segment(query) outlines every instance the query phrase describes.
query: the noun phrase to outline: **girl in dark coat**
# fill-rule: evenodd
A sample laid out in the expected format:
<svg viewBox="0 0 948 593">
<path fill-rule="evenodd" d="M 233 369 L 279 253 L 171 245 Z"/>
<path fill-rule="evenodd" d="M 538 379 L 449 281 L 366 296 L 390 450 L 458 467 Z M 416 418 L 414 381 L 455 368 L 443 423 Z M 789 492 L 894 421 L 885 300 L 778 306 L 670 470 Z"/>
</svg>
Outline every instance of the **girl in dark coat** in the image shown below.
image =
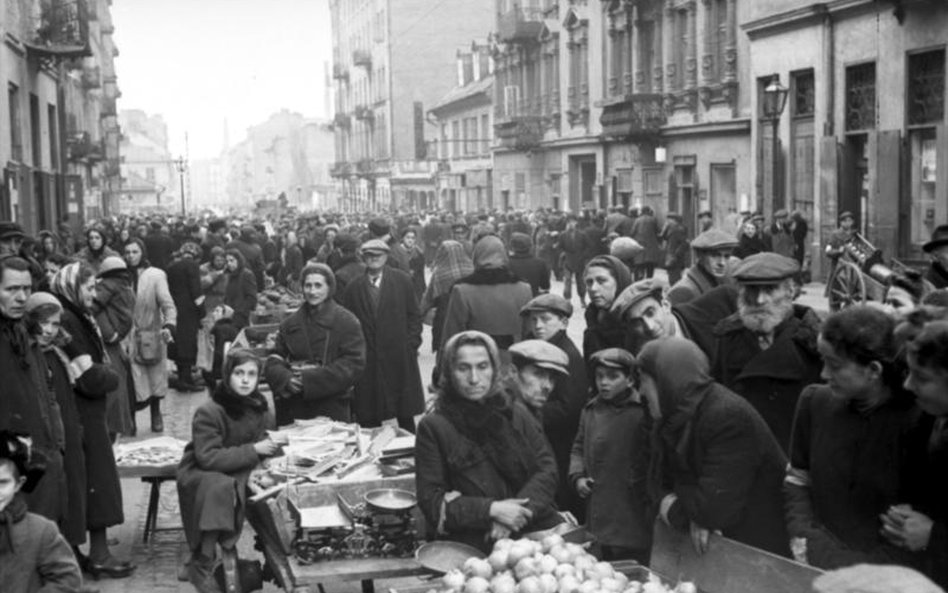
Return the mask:
<svg viewBox="0 0 948 593">
<path fill-rule="evenodd" d="M 300 274 L 305 302 L 297 312 L 281 323 L 277 336 L 274 355 L 267 359 L 265 371 L 266 378 L 275 396 L 276 420 L 279 427 L 298 419 L 311 419 L 321 415 L 343 422 L 351 422 L 352 388 L 361 377 L 365 366 L 366 349 L 360 321 L 350 312 L 334 301 L 335 279 L 330 268 L 324 264 L 308 264 Z"/>
<path fill-rule="evenodd" d="M 95 283 L 94 270 L 86 264 L 77 262 L 65 266 L 53 280 L 51 288 L 63 307 L 62 326 L 72 337 L 69 354 L 78 375 L 76 383 L 77 406 L 83 429 L 86 464 L 87 525 L 90 537 L 89 557 L 85 569 L 96 578 L 101 574 L 111 578 L 126 578 L 135 567 L 112 556 L 107 543 L 106 528 L 124 523 L 122 494 L 111 441 L 106 422 L 106 394 L 118 387 L 118 377 L 111 368 L 104 364 L 105 348 L 96 322 L 90 313 L 95 295 Z"/>
<path fill-rule="evenodd" d="M 635 350 L 624 324 L 609 311 L 616 298 L 632 281 L 631 271 L 617 258 L 606 254 L 590 259 L 583 273 L 583 278 L 590 301 L 585 311 L 586 327 L 583 337 L 583 351 L 587 366 L 587 376 L 593 375 L 589 360 L 591 355 L 600 350 L 608 348 L 619 348 Z"/>
<path fill-rule="evenodd" d="M 172 386 L 180 391 L 189 392 L 198 391 L 203 387 L 195 384 L 193 374 L 197 358 L 198 332 L 204 313 L 203 305 L 205 298 L 201 286 L 201 273 L 198 261 L 201 253 L 200 247 L 194 242 L 186 242 L 177 253 L 175 259 L 169 266 L 167 272 L 169 290 L 177 310 L 177 322 L 174 342 L 169 347 L 169 357 L 175 361 L 177 372 L 177 383 Z"/>
<path fill-rule="evenodd" d="M 189 577 L 200 592 L 217 591 L 212 575 L 217 545 L 221 547 L 225 573 L 232 573 L 236 563 L 235 547 L 241 532 L 245 515 L 248 479 L 251 471 L 265 457 L 274 455 L 280 449 L 265 433 L 272 423 L 266 399 L 257 389 L 261 365 L 259 360 L 248 350 L 235 349 L 229 353 L 223 369 L 223 379 L 212 392 L 211 399 L 195 412 L 192 425 L 192 440 L 187 446 L 177 471 L 177 489 L 185 533 L 192 556 L 189 565 Z"/>
<path fill-rule="evenodd" d="M 493 541 L 515 534 L 549 528 L 562 521 L 553 502 L 557 486 L 556 461 L 539 425 L 522 404 L 509 401 L 499 387 L 500 371 L 499 350 L 490 337 L 479 331 L 464 331 L 450 338 L 442 351 L 439 393 L 434 410 L 423 418 L 418 427 L 416 447 L 416 484 L 419 504 L 430 530 L 429 537 L 458 541 L 489 551 Z"/>
<path fill-rule="evenodd" d="M 865 306 L 854 306 L 834 314 L 824 322 L 817 346 L 823 359 L 822 377 L 827 385 L 811 385 L 804 390 L 797 404 L 790 445 L 790 462 L 784 484 L 787 525 L 797 559 L 823 569 L 834 569 L 861 563 L 907 563 L 911 554 L 888 543 L 880 534 L 880 515 L 902 500 L 903 477 L 908 466 L 908 444 L 919 422 L 919 412 L 901 386 L 902 372 L 897 364 L 893 320 L 885 312 Z"/>
<path fill-rule="evenodd" d="M 653 433 L 648 484 L 649 495 L 665 522 L 680 530 L 690 530 L 692 540 L 698 553 L 705 552 L 711 531 L 721 531 L 725 537 L 777 554 L 789 556 L 789 541 L 783 517 L 782 484 L 787 460 L 766 423 L 749 403 L 711 378 L 707 358 L 694 342 L 674 336 L 649 342 L 640 352 L 641 390 L 651 404 L 652 417 L 661 417 Z"/>
</svg>

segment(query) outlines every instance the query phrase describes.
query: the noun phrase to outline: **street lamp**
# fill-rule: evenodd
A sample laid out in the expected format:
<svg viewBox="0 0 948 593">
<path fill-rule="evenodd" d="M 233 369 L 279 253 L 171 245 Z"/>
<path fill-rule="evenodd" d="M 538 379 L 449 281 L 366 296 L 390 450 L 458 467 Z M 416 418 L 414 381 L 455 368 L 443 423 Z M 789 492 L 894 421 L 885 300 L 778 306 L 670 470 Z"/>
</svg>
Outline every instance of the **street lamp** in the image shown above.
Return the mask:
<svg viewBox="0 0 948 593">
<path fill-rule="evenodd" d="M 788 89 L 780 84 L 779 74 L 775 74 L 770 82 L 763 91 L 763 111 L 765 118 L 772 122 L 772 191 L 772 206 L 775 208 L 784 206 L 780 190 L 780 182 L 778 174 L 779 160 L 779 142 L 778 131 L 780 119 L 785 107 L 788 95 Z"/>
<path fill-rule="evenodd" d="M 181 210 L 182 216 L 186 216 L 186 203 L 185 190 L 184 175 L 189 165 L 183 156 L 179 156 L 179 158 L 173 161 L 176 169 L 179 175 L 181 196 Z"/>
</svg>

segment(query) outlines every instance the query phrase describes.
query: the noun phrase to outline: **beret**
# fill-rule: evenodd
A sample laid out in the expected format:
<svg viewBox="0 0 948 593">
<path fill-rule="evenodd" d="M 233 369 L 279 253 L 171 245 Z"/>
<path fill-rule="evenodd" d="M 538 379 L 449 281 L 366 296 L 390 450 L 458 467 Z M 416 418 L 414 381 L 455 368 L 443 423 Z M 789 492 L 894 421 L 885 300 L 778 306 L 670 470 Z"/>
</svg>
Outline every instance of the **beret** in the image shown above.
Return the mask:
<svg viewBox="0 0 948 593">
<path fill-rule="evenodd" d="M 101 276 L 108 272 L 118 269 L 127 269 L 127 265 L 123 258 L 116 256 L 107 256 L 101 262 L 97 276 Z"/>
<path fill-rule="evenodd" d="M 573 314 L 573 308 L 570 302 L 560 295 L 551 293 L 545 293 L 534 298 L 521 308 L 520 314 L 525 315 L 531 312 L 546 311 L 551 311 L 562 315 L 568 318 Z"/>
<path fill-rule="evenodd" d="M 543 340 L 532 339 L 519 342 L 511 346 L 508 351 L 511 355 L 519 357 L 538 367 L 547 369 L 565 375 L 569 375 L 568 368 L 569 360 L 565 352 L 559 348 Z"/>
<path fill-rule="evenodd" d="M 390 248 L 386 242 L 380 239 L 372 239 L 367 241 L 361 245 L 361 252 L 364 253 L 368 252 L 385 253 L 390 253 Z"/>
<path fill-rule="evenodd" d="M 734 235 L 716 228 L 712 228 L 701 233 L 691 241 L 691 248 L 698 250 L 732 249 L 738 246 L 738 241 Z"/>
<path fill-rule="evenodd" d="M 664 294 L 668 288 L 668 284 L 664 279 L 653 277 L 654 278 L 640 280 L 630 285 L 623 290 L 615 300 L 611 308 L 611 312 L 621 318 L 636 304 L 645 299 L 651 297 L 661 302 Z"/>
<path fill-rule="evenodd" d="M 745 258 L 735 270 L 733 276 L 739 283 L 747 285 L 762 284 L 774 284 L 798 274 L 800 270 L 800 266 L 796 260 L 773 252 L 763 252 Z"/>
<path fill-rule="evenodd" d="M 62 306 L 60 300 L 52 294 L 48 292 L 35 292 L 30 295 L 27 300 L 25 306 L 26 311 L 30 312 L 43 305 L 55 305 L 62 310 Z"/>
<path fill-rule="evenodd" d="M 602 366 L 630 371 L 635 368 L 637 363 L 635 357 L 629 352 L 620 348 L 608 348 L 596 352 L 591 356 L 590 361 L 593 366 Z"/>
</svg>

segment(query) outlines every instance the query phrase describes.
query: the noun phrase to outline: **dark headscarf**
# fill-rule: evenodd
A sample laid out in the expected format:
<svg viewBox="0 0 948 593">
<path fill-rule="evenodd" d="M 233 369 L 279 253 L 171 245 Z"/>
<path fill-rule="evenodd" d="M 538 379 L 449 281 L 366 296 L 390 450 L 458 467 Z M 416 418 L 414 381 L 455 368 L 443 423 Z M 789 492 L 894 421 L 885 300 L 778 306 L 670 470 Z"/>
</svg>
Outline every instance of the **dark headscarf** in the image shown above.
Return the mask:
<svg viewBox="0 0 948 593">
<path fill-rule="evenodd" d="M 230 386 L 229 378 L 236 367 L 247 362 L 255 362 L 262 372 L 262 366 L 259 361 L 249 350 L 237 349 L 229 352 L 223 366 L 221 378 L 212 393 L 212 400 L 223 408 L 228 417 L 234 420 L 241 420 L 248 412 L 265 413 L 269 407 L 266 399 L 256 388 L 249 396 L 242 396 L 234 393 Z"/>
<path fill-rule="evenodd" d="M 458 283 L 480 285 L 513 284 L 520 282 L 519 278 L 509 270 L 509 258 L 502 240 L 496 236 L 490 235 L 483 238 L 474 246 L 472 259 L 473 259 L 474 272 L 458 281 Z"/>
<path fill-rule="evenodd" d="M 422 311 L 427 310 L 441 296 L 449 293 L 454 284 L 459 280 L 473 273 L 474 266 L 464 247 L 460 242 L 452 240 L 445 240 L 439 247 L 435 255 L 431 280 L 428 286 L 422 302 Z"/>
<path fill-rule="evenodd" d="M 584 269 L 583 278 L 590 267 L 601 267 L 610 270 L 616 281 L 617 286 L 615 295 L 617 296 L 628 286 L 632 283 L 632 276 L 630 271 L 626 265 L 619 259 L 610 255 L 600 255 L 589 260 Z M 588 309 L 599 309 L 594 305 L 590 305 Z M 581 277 L 580 281 L 584 281 Z"/>
</svg>

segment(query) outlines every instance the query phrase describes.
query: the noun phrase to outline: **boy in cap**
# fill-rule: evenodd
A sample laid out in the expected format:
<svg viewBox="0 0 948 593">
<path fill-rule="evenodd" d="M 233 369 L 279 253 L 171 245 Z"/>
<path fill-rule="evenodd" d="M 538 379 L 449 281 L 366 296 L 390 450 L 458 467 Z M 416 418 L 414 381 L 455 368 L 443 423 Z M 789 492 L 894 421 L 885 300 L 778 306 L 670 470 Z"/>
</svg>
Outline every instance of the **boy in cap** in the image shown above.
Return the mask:
<svg viewBox="0 0 948 593">
<path fill-rule="evenodd" d="M 651 526 L 646 517 L 645 502 L 641 493 L 630 489 L 630 484 L 645 467 L 638 453 L 644 450 L 648 439 L 648 407 L 638 391 L 638 365 L 632 353 L 618 348 L 610 348 L 593 353 L 591 361 L 595 374 L 596 395 L 583 409 L 578 432 L 572 448 L 569 478 L 579 496 L 587 501 L 587 525 L 601 547 L 602 560 L 633 559 L 644 564 L 648 564 L 651 544 Z"/>
</svg>

